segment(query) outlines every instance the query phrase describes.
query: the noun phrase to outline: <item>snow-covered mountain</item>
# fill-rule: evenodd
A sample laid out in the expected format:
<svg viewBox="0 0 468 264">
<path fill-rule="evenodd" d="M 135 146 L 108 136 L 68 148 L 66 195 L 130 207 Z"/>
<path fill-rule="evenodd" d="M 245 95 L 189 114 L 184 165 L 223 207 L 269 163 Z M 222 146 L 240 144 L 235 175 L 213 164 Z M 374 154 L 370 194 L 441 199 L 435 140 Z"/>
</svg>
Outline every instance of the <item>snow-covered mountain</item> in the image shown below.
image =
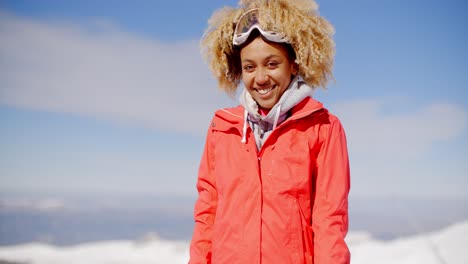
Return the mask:
<svg viewBox="0 0 468 264">
<path fill-rule="evenodd" d="M 60 247 L 37 243 L 33 243 L 0 247 L 0 260 L 18 263 L 41 264 L 116 264 L 120 263 L 131 264 L 170 264 L 187 263 L 189 241 L 175 241 L 163 240 L 153 235 L 137 241 L 111 241 L 95 242 L 66 247 Z M 468 243 L 468 220 L 431 233 L 422 234 L 386 241 L 376 240 L 367 233 L 354 232 L 349 234 L 347 239 L 352 255 L 352 264 L 391 264 L 464 264 L 468 263 L 468 251 L 466 247 Z"/>
</svg>

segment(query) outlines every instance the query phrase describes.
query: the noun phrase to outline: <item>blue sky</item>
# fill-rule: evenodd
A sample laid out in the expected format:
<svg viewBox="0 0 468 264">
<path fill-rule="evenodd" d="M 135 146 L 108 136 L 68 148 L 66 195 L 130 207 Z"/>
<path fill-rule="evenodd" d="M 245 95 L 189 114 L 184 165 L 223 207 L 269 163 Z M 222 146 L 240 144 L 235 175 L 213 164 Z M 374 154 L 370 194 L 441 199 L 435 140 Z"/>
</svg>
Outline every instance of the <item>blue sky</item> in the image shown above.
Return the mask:
<svg viewBox="0 0 468 264">
<path fill-rule="evenodd" d="M 141 193 L 195 196 L 196 173 L 207 127 L 214 109 L 238 104 L 219 91 L 198 50 L 198 42 L 213 11 L 225 5 L 235 6 L 238 1 L 20 1 L 1 0 L 0 9 L 0 193 L 16 192 Z M 468 64 L 467 4 L 463 1 L 414 0 L 410 1 L 370 0 L 346 1 L 319 1 L 320 13 L 335 25 L 337 51 L 334 74 L 336 81 L 328 90 L 318 90 L 314 95 L 342 120 L 348 135 L 352 174 L 352 197 L 394 196 L 467 198 L 468 117 L 467 74 Z"/>
</svg>

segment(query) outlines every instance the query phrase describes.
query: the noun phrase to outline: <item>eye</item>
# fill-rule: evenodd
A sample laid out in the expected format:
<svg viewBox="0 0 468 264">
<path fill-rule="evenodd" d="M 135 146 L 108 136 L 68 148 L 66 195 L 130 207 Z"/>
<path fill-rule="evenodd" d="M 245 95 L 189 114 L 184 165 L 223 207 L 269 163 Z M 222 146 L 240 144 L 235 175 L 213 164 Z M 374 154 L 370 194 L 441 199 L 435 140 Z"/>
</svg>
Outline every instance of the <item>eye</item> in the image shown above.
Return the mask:
<svg viewBox="0 0 468 264">
<path fill-rule="evenodd" d="M 267 67 L 270 68 L 274 68 L 278 67 L 279 63 L 275 61 L 271 61 L 267 63 Z"/>
<path fill-rule="evenodd" d="M 243 70 L 248 72 L 253 70 L 254 68 L 254 66 L 249 64 L 248 65 L 244 65 L 243 68 Z"/>
</svg>

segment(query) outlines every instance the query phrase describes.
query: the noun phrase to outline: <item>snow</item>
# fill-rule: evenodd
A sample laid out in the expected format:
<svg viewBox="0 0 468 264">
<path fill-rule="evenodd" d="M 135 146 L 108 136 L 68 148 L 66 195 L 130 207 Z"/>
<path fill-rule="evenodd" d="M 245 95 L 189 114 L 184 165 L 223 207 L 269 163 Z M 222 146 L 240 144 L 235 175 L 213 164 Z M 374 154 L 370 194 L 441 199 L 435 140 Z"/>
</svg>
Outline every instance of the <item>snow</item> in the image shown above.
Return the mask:
<svg viewBox="0 0 468 264">
<path fill-rule="evenodd" d="M 59 247 L 45 244 L 35 243 L 0 247 L 0 260 L 19 262 L 24 262 L 32 264 L 76 264 L 80 263 L 95 264 L 129 264 L 188 263 L 188 253 L 189 241 L 169 241 L 154 237 L 139 241 L 111 241 L 95 242 L 66 247 Z M 466 247 L 468 243 L 468 220 L 448 227 L 440 231 L 396 239 L 388 241 L 380 241 L 375 239 L 369 234 L 365 232 L 353 232 L 348 235 L 347 242 L 352 252 L 352 264 L 388 264 L 392 263 L 405 264 L 468 264 L 468 251 Z"/>
<path fill-rule="evenodd" d="M 451 226 L 443 230 L 431 233 L 397 239 L 389 241 L 380 241 L 374 240 L 371 236 L 367 236 L 368 239 L 355 239 L 352 233 L 349 237 L 348 242 L 352 255 L 352 264 L 375 264 L 373 263 L 385 264 L 395 263 L 402 264 L 464 264 L 468 263 L 468 251 L 465 249 L 468 244 L 468 220 Z"/>
</svg>

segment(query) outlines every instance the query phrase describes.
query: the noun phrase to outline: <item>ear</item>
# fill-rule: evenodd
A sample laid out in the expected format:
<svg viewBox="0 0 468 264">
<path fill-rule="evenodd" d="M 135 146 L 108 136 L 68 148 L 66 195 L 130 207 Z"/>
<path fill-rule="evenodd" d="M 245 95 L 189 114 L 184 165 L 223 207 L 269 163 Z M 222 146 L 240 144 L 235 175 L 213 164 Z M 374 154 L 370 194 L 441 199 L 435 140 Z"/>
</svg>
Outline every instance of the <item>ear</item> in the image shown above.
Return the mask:
<svg viewBox="0 0 468 264">
<path fill-rule="evenodd" d="M 299 71 L 299 67 L 297 63 L 295 62 L 294 62 L 291 67 L 292 67 L 291 72 L 293 75 L 297 75 L 298 71 Z"/>
</svg>

